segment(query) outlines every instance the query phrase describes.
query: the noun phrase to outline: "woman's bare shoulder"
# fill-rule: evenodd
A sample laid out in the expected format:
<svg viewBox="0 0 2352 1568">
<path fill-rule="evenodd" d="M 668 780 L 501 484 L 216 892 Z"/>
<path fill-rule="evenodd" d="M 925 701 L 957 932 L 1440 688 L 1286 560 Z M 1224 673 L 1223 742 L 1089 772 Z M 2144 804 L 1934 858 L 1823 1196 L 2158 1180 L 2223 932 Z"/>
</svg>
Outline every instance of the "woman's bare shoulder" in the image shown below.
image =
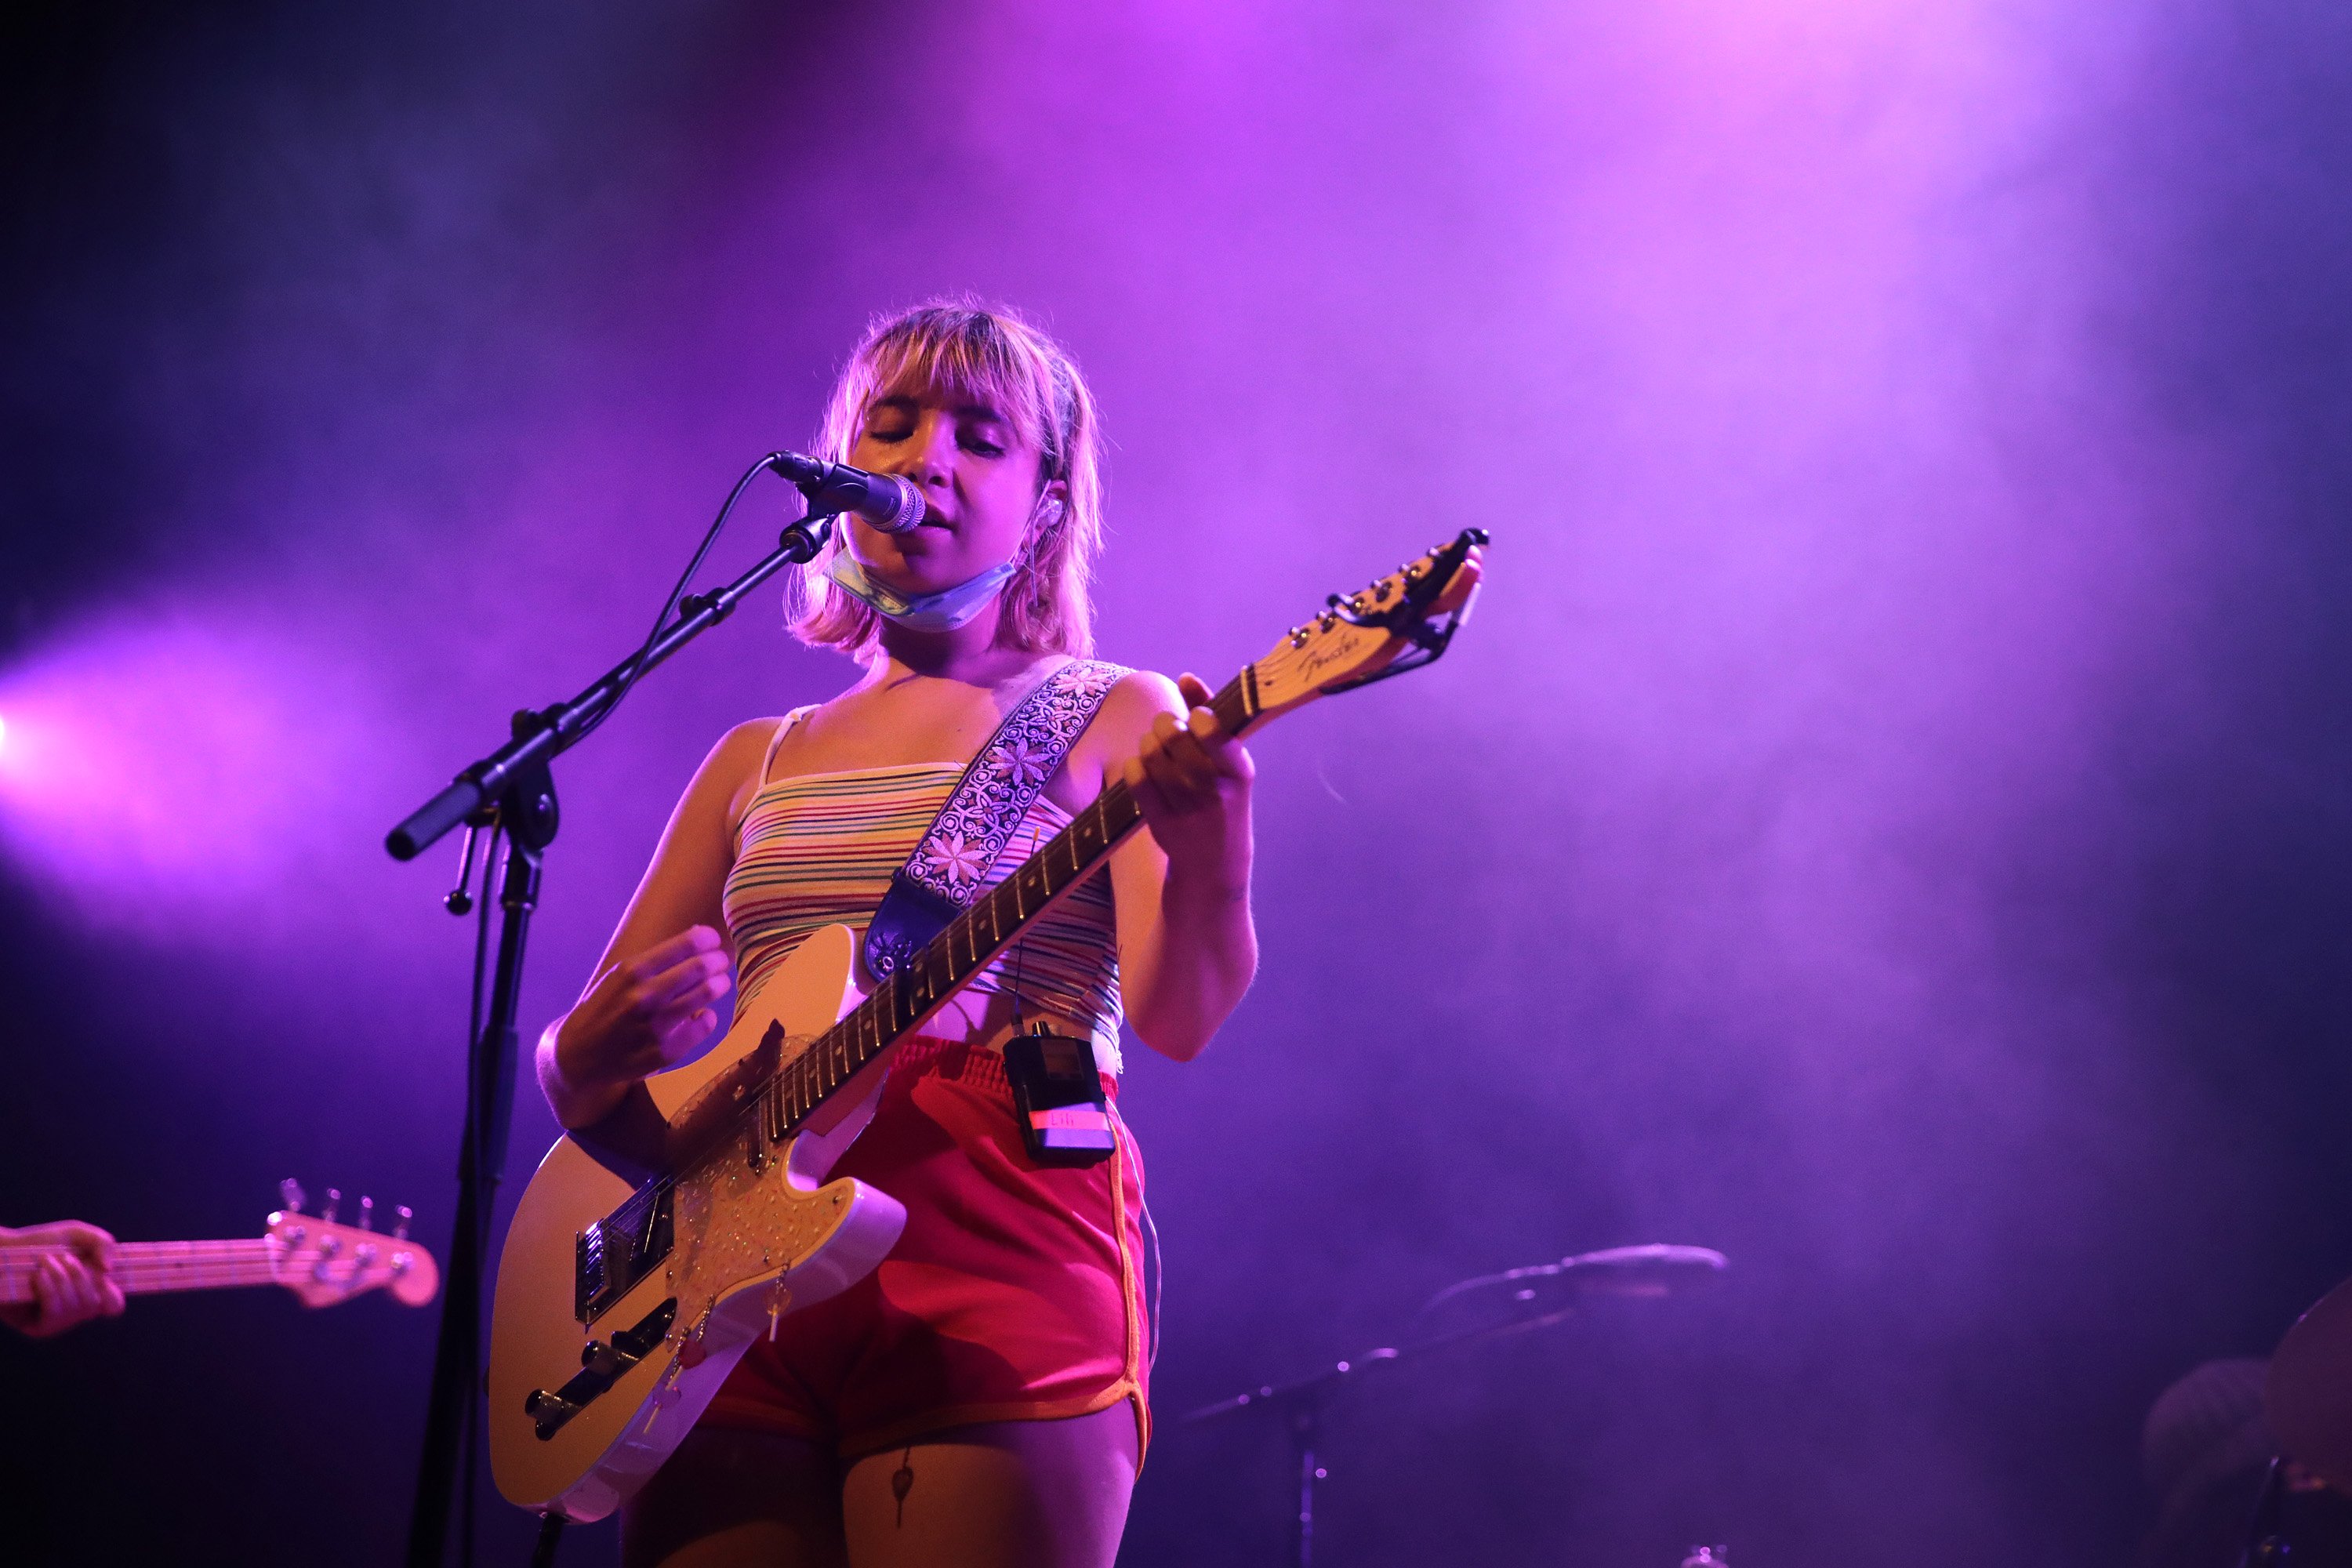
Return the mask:
<svg viewBox="0 0 2352 1568">
<path fill-rule="evenodd" d="M 1139 733 L 1149 729 L 1154 717 L 1160 712 L 1182 713 L 1186 709 L 1174 679 L 1156 671 L 1141 668 L 1130 670 L 1111 687 L 1099 711 L 1102 718 L 1132 729 Z"/>
<path fill-rule="evenodd" d="M 689 787 L 688 795 L 705 800 L 722 810 L 725 822 L 736 823 L 761 784 L 772 743 L 790 719 L 790 715 L 751 719 L 732 727 L 710 748 Z"/>
<path fill-rule="evenodd" d="M 1184 709 L 1174 680 L 1155 671 L 1134 669 L 1124 675 L 1111 687 L 1074 751 L 1099 757 L 1123 759 L 1139 747 L 1159 713 L 1181 713 Z"/>
<path fill-rule="evenodd" d="M 771 745 L 792 718 L 791 714 L 746 720 L 727 731 L 711 748 L 701 769 L 705 773 L 740 771 L 740 763 L 748 757 L 755 765 L 765 759 Z"/>
</svg>

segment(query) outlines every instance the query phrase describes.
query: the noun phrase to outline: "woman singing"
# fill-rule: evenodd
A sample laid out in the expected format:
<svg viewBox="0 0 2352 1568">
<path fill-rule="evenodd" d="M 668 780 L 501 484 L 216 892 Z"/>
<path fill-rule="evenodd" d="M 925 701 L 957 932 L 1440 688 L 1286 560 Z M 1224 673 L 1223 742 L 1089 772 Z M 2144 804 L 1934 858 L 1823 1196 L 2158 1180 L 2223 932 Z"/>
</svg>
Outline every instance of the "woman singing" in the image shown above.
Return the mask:
<svg viewBox="0 0 2352 1568">
<path fill-rule="evenodd" d="M 1107 1082 L 1116 1074 L 1121 1016 L 1148 1046 L 1181 1061 L 1199 1054 L 1241 998 L 1255 972 L 1249 755 L 1216 731 L 1200 680 L 1109 670 L 1108 693 L 984 879 L 1000 881 L 1117 777 L 1126 780 L 1148 826 L 898 1050 L 876 1120 L 835 1168 L 898 1198 L 909 1219 L 890 1257 L 850 1291 L 791 1315 L 740 1364 L 695 1429 L 623 1515 L 628 1564 L 1108 1565 L 1149 1432 L 1139 1215 L 1143 1170 L 1122 1123 L 1115 1158 L 1081 1169 L 1039 1167 L 1024 1148 L 1003 1069 L 1003 1043 L 1035 1022 L 1091 1043 Z M 1100 444 L 1092 396 L 1066 353 L 1017 317 L 961 303 L 936 303 L 877 324 L 850 357 L 825 411 L 823 456 L 915 480 L 929 507 L 921 527 L 893 536 L 851 521 L 841 543 L 808 565 L 796 635 L 856 658 L 864 675 L 833 700 L 730 731 L 696 773 L 585 994 L 541 1040 L 537 1070 L 561 1123 L 583 1130 L 616 1110 L 636 1080 L 681 1062 L 709 1040 L 719 1002 L 737 984 L 748 1003 L 801 938 L 831 923 L 864 927 L 971 759 L 1016 704 L 1093 647 L 1087 583 L 1101 534 Z"/>
</svg>

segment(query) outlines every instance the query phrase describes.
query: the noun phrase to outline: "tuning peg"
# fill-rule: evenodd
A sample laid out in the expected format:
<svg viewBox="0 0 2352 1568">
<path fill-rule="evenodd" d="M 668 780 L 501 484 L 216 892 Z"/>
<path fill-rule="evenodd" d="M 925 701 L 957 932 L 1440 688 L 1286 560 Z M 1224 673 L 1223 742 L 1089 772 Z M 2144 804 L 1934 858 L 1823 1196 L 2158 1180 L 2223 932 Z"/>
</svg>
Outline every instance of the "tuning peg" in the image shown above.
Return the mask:
<svg viewBox="0 0 2352 1568">
<path fill-rule="evenodd" d="M 406 1205 L 397 1205 L 394 1210 L 396 1221 L 393 1233 L 394 1239 L 407 1239 L 413 1215 L 411 1208 Z"/>
<path fill-rule="evenodd" d="M 358 1227 L 362 1230 L 373 1230 L 373 1200 L 372 1196 L 362 1195 L 359 1201 Z"/>
<path fill-rule="evenodd" d="M 301 1214 L 306 1199 L 306 1194 L 298 1180 L 290 1177 L 281 1180 L 278 1186 L 283 1210 L 289 1214 Z"/>
<path fill-rule="evenodd" d="M 326 1202 L 320 1216 L 329 1224 L 335 1223 L 341 1194 L 338 1189 L 331 1187 L 326 1192 Z"/>
</svg>

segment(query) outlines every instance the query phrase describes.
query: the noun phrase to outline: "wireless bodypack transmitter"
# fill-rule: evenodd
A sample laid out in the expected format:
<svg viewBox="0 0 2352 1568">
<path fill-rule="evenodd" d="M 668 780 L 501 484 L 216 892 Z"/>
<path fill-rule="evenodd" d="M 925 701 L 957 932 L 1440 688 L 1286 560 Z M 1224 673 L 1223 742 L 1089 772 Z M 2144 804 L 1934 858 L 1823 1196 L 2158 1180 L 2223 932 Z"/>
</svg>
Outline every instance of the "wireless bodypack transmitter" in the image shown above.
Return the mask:
<svg viewBox="0 0 2352 1568">
<path fill-rule="evenodd" d="M 1116 1152 L 1116 1138 L 1090 1041 L 1050 1033 L 1042 1022 L 1030 1033 L 1007 1040 L 1003 1055 L 1024 1143 L 1032 1158 L 1045 1167 L 1085 1167 L 1102 1163 Z"/>
</svg>

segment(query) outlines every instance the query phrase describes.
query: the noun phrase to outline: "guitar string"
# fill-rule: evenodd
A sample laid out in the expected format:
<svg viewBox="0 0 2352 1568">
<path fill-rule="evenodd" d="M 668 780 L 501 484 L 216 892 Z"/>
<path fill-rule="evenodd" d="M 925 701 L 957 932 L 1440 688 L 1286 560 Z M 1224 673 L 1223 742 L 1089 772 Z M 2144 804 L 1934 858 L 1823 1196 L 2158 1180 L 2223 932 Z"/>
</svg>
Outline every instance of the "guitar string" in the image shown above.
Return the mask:
<svg viewBox="0 0 2352 1568">
<path fill-rule="evenodd" d="M 622 1206 L 675 1189 L 677 1179 L 703 1163 L 704 1154 L 724 1148 L 773 1105 L 787 1139 L 794 1135 L 817 1107 L 923 1020 L 892 1028 L 900 990 L 908 975 L 929 968 L 933 956 L 942 958 L 944 973 L 954 974 L 954 942 L 959 931 L 973 960 L 962 978 L 943 985 L 925 1005 L 933 1010 L 1020 938 L 1023 931 L 1095 871 L 1140 824 L 1140 812 L 1122 779 L 1108 782 L 1093 802 L 1020 867 L 964 910 L 851 1013 L 815 1037 L 804 1051 L 747 1090 L 743 1104 L 722 1121 L 730 1135 L 688 1156 L 686 1169 L 656 1177 L 635 1192 Z M 1227 733 L 1241 733 L 1253 720 L 1247 685 L 1255 665 L 1234 676 L 1208 704 Z M 1074 868 L 1066 881 L 1032 910 L 1021 909 L 1020 880 L 1032 866 L 1041 867 L 1041 880 L 1050 883 L 1055 850 L 1068 853 Z M 1013 921 L 1009 931 L 998 910 L 991 921 L 997 938 L 981 956 L 978 919 L 1011 889 Z M 829 1085 L 824 1083 L 824 1069 L 807 1066 L 840 1050 L 851 1064 Z M 1080 859 L 1076 847 L 1090 817 L 1104 847 Z M 867 1019 L 879 1047 L 868 1055 L 860 1042 L 860 1017 Z M 1111 808 L 1135 815 L 1126 827 L 1113 833 L 1108 815 Z M 806 1094 L 796 1114 L 790 1109 Z M 797 1076 L 815 1083 L 788 1081 Z"/>
<path fill-rule="evenodd" d="M 689 1155 L 685 1169 L 654 1177 L 606 1216 L 652 1202 L 675 1190 L 679 1180 L 743 1132 L 750 1118 L 767 1116 L 772 1105 L 785 1138 L 793 1137 L 816 1108 L 922 1021 L 920 1016 L 893 1028 L 907 975 L 919 966 L 928 974 L 934 955 L 943 960 L 942 973 L 952 976 L 956 967 L 952 947 L 960 930 L 971 960 L 961 980 L 940 985 L 926 1005 L 935 1012 L 953 992 L 1001 955 L 1032 922 L 1092 874 L 1141 822 L 1141 814 L 1121 780 L 1112 780 L 1087 808 L 1027 861 L 956 917 L 904 967 L 842 1019 L 817 1036 L 801 1055 L 761 1080 L 723 1123 L 730 1133 Z M 1276 673 L 1307 645 L 1302 638 L 1245 667 L 1213 695 L 1209 705 L 1224 732 L 1239 739 L 1261 717 L 1262 691 Z M 1021 879 L 1032 864 L 1040 867 L 1040 884 L 1051 884 L 1053 854 L 1058 847 L 1069 852 L 1073 867 L 1070 879 L 1031 910 L 1021 910 Z M 825 1059 L 820 1053 L 839 1052 L 850 1065 L 828 1086 L 823 1070 L 809 1064 Z M 1102 847 L 1081 859 L 1076 849 L 1087 817 L 1092 816 Z M 978 947 L 979 917 L 985 910 L 995 936 L 983 960 Z M 1409 568 L 1397 610 L 1416 609 Z M 1114 805 L 1131 819 L 1114 834 L 1107 808 Z M 998 901 L 1009 892 L 1013 918 L 1008 933 Z M 877 1047 L 868 1055 L 860 1043 L 861 1024 L 870 1027 Z"/>
<path fill-rule="evenodd" d="M 263 1284 L 278 1282 L 280 1270 L 289 1265 L 300 1268 L 349 1258 L 353 1266 L 340 1280 L 344 1284 L 362 1274 L 390 1268 L 392 1259 L 359 1261 L 355 1254 L 324 1253 L 314 1245 L 272 1247 L 273 1237 L 201 1241 L 120 1243 L 108 1273 L 129 1289 L 175 1285 L 195 1288 L 218 1284 Z M 72 1248 L 34 1244 L 0 1247 L 0 1293 L 27 1283 L 42 1259 L 79 1256 Z M 331 1274 L 326 1283 L 339 1282 Z"/>
<path fill-rule="evenodd" d="M 1108 781 L 1092 803 L 1019 868 L 962 911 L 905 965 L 843 1018 L 815 1037 L 802 1053 L 747 1089 L 742 1105 L 722 1119 L 725 1137 L 714 1136 L 688 1156 L 683 1168 L 653 1177 L 605 1216 L 604 1224 L 625 1209 L 644 1206 L 676 1190 L 678 1181 L 752 1130 L 753 1121 L 772 1111 L 785 1141 L 794 1137 L 815 1110 L 870 1063 L 919 1025 L 920 1016 L 902 1027 L 892 1027 L 905 978 L 938 955 L 950 976 L 956 967 L 952 947 L 960 928 L 971 963 L 961 979 L 941 986 L 927 1005 L 933 1011 L 1021 937 L 1024 930 L 1091 875 L 1141 823 L 1141 815 L 1122 778 Z M 1239 738 L 1258 718 L 1253 693 L 1296 650 L 1278 647 L 1272 655 L 1243 668 L 1212 697 L 1209 707 L 1226 733 Z M 1040 867 L 1040 881 L 1051 884 L 1053 855 L 1058 848 L 1069 853 L 1074 869 L 1066 881 L 1031 910 L 1021 909 L 1020 881 L 1031 866 Z M 822 1069 L 809 1066 L 835 1051 L 851 1063 L 829 1086 Z M 1081 859 L 1076 848 L 1089 816 L 1103 847 Z M 978 946 L 979 915 L 988 910 L 996 937 L 982 958 Z M 995 901 L 1009 892 L 1013 918 L 1009 931 Z M 1110 830 L 1108 811 L 1134 815 L 1120 831 Z M 869 1055 L 860 1042 L 862 1018 L 878 1044 Z"/>
</svg>

